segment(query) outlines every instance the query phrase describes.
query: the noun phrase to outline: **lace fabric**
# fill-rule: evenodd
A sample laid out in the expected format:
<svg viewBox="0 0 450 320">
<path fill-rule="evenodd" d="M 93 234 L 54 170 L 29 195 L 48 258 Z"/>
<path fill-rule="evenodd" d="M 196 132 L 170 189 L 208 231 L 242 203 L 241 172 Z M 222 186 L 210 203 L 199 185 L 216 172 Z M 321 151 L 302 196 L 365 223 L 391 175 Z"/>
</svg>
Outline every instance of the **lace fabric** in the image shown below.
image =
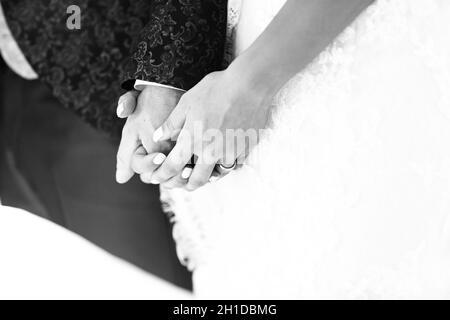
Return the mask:
<svg viewBox="0 0 450 320">
<path fill-rule="evenodd" d="M 236 30 L 239 20 L 242 3 L 243 0 L 228 0 L 228 11 L 227 28 L 226 37 L 225 52 L 224 59 L 225 67 L 231 63 L 235 56 L 235 48 Z"/>
<path fill-rule="evenodd" d="M 163 194 L 174 214 L 175 227 L 174 232 L 180 256 L 194 273 L 194 285 L 197 296 L 205 298 L 448 298 L 450 294 L 450 199 L 450 172 L 448 164 L 450 160 L 450 98 L 448 88 L 450 81 L 450 45 L 446 39 L 450 33 L 450 2 L 443 0 L 379 0 L 342 33 L 311 65 L 288 83 L 277 96 L 272 129 L 248 160 L 245 168 L 191 194 L 178 189 Z M 251 20 L 263 20 L 273 4 L 269 1 L 258 0 L 253 8 Z M 241 20 L 250 18 L 241 14 Z"/>
</svg>

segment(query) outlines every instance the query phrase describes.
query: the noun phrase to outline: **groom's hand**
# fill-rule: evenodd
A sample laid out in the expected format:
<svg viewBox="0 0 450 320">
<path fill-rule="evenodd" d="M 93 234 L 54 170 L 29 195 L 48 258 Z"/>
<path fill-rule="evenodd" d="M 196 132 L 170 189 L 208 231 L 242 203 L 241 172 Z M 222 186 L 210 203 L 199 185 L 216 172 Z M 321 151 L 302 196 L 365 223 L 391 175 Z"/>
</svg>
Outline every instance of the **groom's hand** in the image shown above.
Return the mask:
<svg viewBox="0 0 450 320">
<path fill-rule="evenodd" d="M 143 173 L 155 170 L 159 159 L 155 159 L 159 153 L 169 152 L 171 148 L 171 142 L 167 141 L 160 143 L 153 142 L 152 138 L 155 128 L 157 128 L 165 121 L 177 104 L 182 95 L 181 91 L 168 88 L 152 86 L 146 86 L 142 92 L 133 91 L 125 94 L 119 100 L 119 106 L 117 112 L 118 116 L 123 118 L 128 117 L 127 121 L 122 132 L 122 136 L 117 156 L 117 162 L 116 181 L 119 183 L 125 183 L 130 180 L 135 173 Z M 145 157 L 146 154 L 154 154 L 154 157 Z"/>
</svg>

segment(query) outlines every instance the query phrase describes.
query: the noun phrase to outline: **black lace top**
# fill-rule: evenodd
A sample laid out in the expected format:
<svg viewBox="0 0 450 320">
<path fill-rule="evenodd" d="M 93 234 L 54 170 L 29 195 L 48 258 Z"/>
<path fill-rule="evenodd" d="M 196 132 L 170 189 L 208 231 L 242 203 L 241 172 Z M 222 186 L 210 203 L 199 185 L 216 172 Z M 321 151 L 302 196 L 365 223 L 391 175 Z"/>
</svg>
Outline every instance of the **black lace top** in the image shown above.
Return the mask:
<svg viewBox="0 0 450 320">
<path fill-rule="evenodd" d="M 21 48 L 41 80 L 48 84 L 64 106 L 74 111 L 84 119 L 97 127 L 112 133 L 119 133 L 122 123 L 115 117 L 115 110 L 118 97 L 122 94 L 121 85 L 124 81 L 124 87 L 130 88 L 132 79 L 141 79 L 170 85 L 185 89 L 189 89 L 208 73 L 220 69 L 222 65 L 226 28 L 227 0 L 1 0 L 9 26 Z M 81 30 L 69 30 L 65 24 L 69 15 L 65 12 L 70 5 L 78 5 L 81 9 Z"/>
</svg>

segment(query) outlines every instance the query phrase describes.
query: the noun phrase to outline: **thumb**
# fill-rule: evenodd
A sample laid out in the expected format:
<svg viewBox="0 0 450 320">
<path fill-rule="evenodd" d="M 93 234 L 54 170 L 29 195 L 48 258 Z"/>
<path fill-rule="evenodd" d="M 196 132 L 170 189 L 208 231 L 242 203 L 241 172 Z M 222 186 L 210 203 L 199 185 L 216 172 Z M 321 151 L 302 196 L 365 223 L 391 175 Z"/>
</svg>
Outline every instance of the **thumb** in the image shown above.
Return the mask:
<svg viewBox="0 0 450 320">
<path fill-rule="evenodd" d="M 118 103 L 117 112 L 117 116 L 120 118 L 126 118 L 130 116 L 134 111 L 136 107 L 137 102 L 137 98 L 139 94 L 139 92 L 134 90 L 128 92 L 121 96 Z"/>
<path fill-rule="evenodd" d="M 156 129 L 153 135 L 153 140 L 156 144 L 161 141 L 168 140 L 176 136 L 180 132 L 184 125 L 186 116 L 184 104 L 182 104 L 180 99 L 180 102 L 160 127 Z"/>
</svg>

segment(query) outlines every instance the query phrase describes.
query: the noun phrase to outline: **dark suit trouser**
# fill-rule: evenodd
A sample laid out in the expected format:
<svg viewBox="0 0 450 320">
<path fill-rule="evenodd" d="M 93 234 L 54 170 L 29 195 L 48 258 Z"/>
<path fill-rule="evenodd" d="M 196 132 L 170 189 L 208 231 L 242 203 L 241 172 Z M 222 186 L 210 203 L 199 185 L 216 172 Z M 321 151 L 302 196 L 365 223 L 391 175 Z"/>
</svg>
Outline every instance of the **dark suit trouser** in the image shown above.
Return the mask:
<svg viewBox="0 0 450 320">
<path fill-rule="evenodd" d="M 9 71 L 0 58 L 0 197 L 3 204 L 24 209 L 53 221 L 82 236 L 111 253 L 128 261 L 164 279 L 186 288 L 191 288 L 190 274 L 178 263 L 171 234 L 171 227 L 166 217 L 161 210 L 158 187 L 143 184 L 136 178 L 130 183 L 122 186 L 115 183 L 115 161 L 118 142 L 88 126 L 80 119 L 69 111 L 64 109 L 52 95 L 49 89 L 38 81 L 25 81 Z"/>
</svg>

